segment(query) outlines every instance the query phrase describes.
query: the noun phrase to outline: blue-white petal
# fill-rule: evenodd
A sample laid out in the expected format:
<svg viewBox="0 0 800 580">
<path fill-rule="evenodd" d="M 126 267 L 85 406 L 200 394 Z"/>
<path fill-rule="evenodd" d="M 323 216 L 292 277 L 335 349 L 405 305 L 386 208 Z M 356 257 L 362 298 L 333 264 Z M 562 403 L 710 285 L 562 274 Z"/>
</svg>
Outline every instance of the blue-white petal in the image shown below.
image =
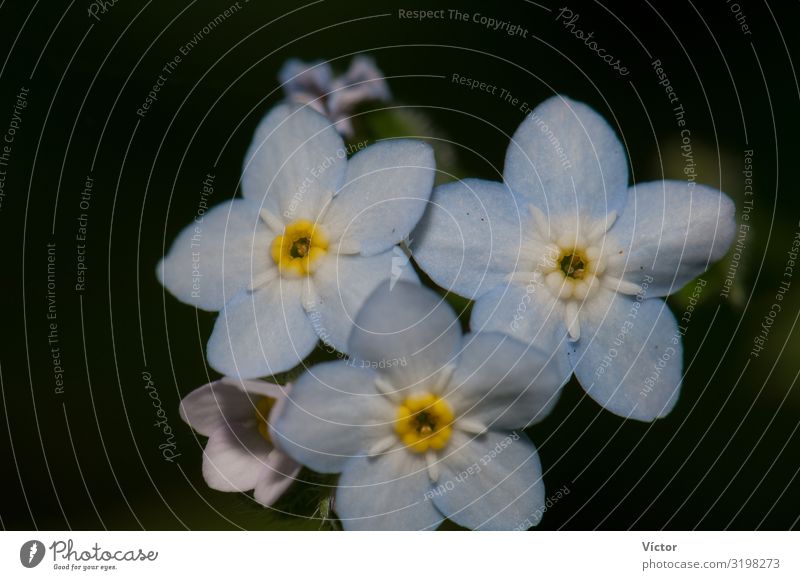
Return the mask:
<svg viewBox="0 0 800 580">
<path fill-rule="evenodd" d="M 371 255 L 385 251 L 407 237 L 420 219 L 427 206 L 433 184 L 435 165 L 433 149 L 425 143 L 417 140 L 402 139 L 380 142 L 357 153 L 348 162 L 345 183 L 334 199 L 322 222 L 334 238 L 346 240 L 348 244 L 355 244 L 363 255 Z"/>
<path fill-rule="evenodd" d="M 476 530 L 524 530 L 538 524 L 544 511 L 545 493 L 541 465 L 536 448 L 524 434 L 492 431 L 477 437 L 455 432 L 439 466 L 439 476 L 433 490 L 433 501 L 442 513 L 459 525 Z"/>
<path fill-rule="evenodd" d="M 626 202 L 628 179 L 627 158 L 623 147 L 614 130 L 603 117 L 586 104 L 557 95 L 543 102 L 527 116 L 514 135 L 507 151 L 503 178 L 515 192 L 525 195 L 547 215 L 604 217 L 611 211 L 621 212 Z"/>
<path fill-rule="evenodd" d="M 477 179 L 467 179 L 438 186 L 434 191 L 429 208 L 412 236 L 411 250 L 415 259 L 423 270 L 442 288 L 473 300 L 503 283 L 507 275 L 516 270 L 522 257 L 521 251 L 526 232 L 531 229 L 529 208 L 526 201 L 518 199 L 505 184 Z"/>
<path fill-rule="evenodd" d="M 348 255 L 328 256 L 320 265 L 313 278 L 313 283 L 316 290 L 316 300 L 306 305 L 309 316 L 319 337 L 323 342 L 341 352 L 347 352 L 347 341 L 352 331 L 355 319 L 368 296 L 383 282 L 391 280 L 394 284 L 399 281 L 418 282 L 418 278 L 408 258 L 398 245 L 389 250 L 375 256 Z"/>
<path fill-rule="evenodd" d="M 339 480 L 336 496 L 336 510 L 345 530 L 386 530 L 411 531 L 435 529 L 444 519 L 430 499 L 431 486 L 423 456 L 410 453 L 403 448 L 393 452 L 373 457 L 357 457 L 347 463 Z"/>
<path fill-rule="evenodd" d="M 237 199 L 216 206 L 187 225 L 177 237 L 165 258 L 157 265 L 156 274 L 163 285 L 181 301 L 205 310 L 218 310 L 241 289 L 247 287 L 255 276 L 275 267 L 269 256 L 269 246 L 273 236 L 259 216 L 259 206 L 251 201 Z"/>
<path fill-rule="evenodd" d="M 513 283 L 498 287 L 476 301 L 473 307 L 470 320 L 470 331 L 475 332 L 498 332 L 508 334 L 546 353 L 558 368 L 562 384 L 570 378 L 573 369 L 567 354 L 567 332 L 564 320 L 564 305 L 552 296 L 548 289 L 532 278 L 531 282 L 525 286 Z"/>
<path fill-rule="evenodd" d="M 446 393 L 446 398 L 453 408 L 457 416 L 477 422 L 494 430 L 510 430 L 525 427 L 544 418 L 556 403 L 563 383 L 556 361 L 550 354 L 505 334 L 494 332 L 484 332 L 464 336 L 458 360 Z"/>
<path fill-rule="evenodd" d="M 208 363 L 216 370 L 228 376 L 246 379 L 273 375 L 291 369 L 310 353 L 317 343 L 317 335 L 301 304 L 302 281 L 279 278 L 253 292 L 242 291 L 226 304 L 217 319 L 207 347 Z"/>
<path fill-rule="evenodd" d="M 403 281 L 394 284 L 388 283 L 380 285 L 367 300 L 356 318 L 356 323 L 348 343 L 350 357 L 357 363 L 377 368 L 394 390 L 416 389 L 427 390 L 436 383 L 441 373 L 448 372 L 456 358 L 462 333 L 459 323 L 449 305 L 435 291 Z"/>
<path fill-rule="evenodd" d="M 682 375 L 682 341 L 675 318 L 662 299 L 639 300 L 627 295 L 615 294 L 606 309 L 590 310 L 580 316 L 581 338 L 570 349 L 570 357 L 575 367 L 575 374 L 588 395 L 607 410 L 620 416 L 648 422 L 666 416 L 676 404 L 680 390 Z"/>
<path fill-rule="evenodd" d="M 309 368 L 295 383 L 281 413 L 272 428 L 271 432 L 278 446 L 297 461 L 316 471 L 324 473 L 336 473 L 341 471 L 345 463 L 353 457 L 363 456 L 375 442 L 392 435 L 396 409 L 375 388 L 376 375 L 372 370 L 354 367 L 346 361 L 335 361 L 320 364 Z"/>
<path fill-rule="evenodd" d="M 729 248 L 736 232 L 735 209 L 733 201 L 726 195 L 715 189 L 682 181 L 658 181 L 638 184 L 630 189 L 627 206 L 610 231 L 607 238 L 608 252 L 624 257 L 625 279 L 638 284 L 648 283 L 647 293 L 649 297 L 668 295 L 677 291 L 722 258 Z"/>
<path fill-rule="evenodd" d="M 245 157 L 242 180 L 242 189 L 244 197 L 253 201 L 286 223 L 299 219 L 316 220 L 332 194 L 336 192 L 343 183 L 347 165 L 344 144 L 338 133 L 327 119 L 307 106 L 303 107 L 286 104 L 281 104 L 272 109 L 260 123 Z"/>
</svg>

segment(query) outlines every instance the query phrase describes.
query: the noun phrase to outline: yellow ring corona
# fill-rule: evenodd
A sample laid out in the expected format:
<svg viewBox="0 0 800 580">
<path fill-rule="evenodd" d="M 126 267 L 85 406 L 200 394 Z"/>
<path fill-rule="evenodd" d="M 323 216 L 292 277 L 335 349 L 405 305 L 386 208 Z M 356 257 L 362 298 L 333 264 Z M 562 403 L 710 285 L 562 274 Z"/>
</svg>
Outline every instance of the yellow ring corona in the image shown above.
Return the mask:
<svg viewBox="0 0 800 580">
<path fill-rule="evenodd" d="M 409 449 L 418 453 L 424 453 L 430 449 L 435 450 L 443 449 L 451 438 L 454 415 L 450 406 L 446 401 L 431 394 L 408 397 L 398 408 L 395 429 L 396 434 Z"/>
<path fill-rule="evenodd" d="M 283 235 L 276 236 L 272 243 L 271 254 L 282 275 L 302 277 L 311 274 L 315 263 L 321 257 L 327 253 L 329 242 L 317 226 L 309 220 L 301 219 L 293 222 L 286 226 Z"/>
</svg>

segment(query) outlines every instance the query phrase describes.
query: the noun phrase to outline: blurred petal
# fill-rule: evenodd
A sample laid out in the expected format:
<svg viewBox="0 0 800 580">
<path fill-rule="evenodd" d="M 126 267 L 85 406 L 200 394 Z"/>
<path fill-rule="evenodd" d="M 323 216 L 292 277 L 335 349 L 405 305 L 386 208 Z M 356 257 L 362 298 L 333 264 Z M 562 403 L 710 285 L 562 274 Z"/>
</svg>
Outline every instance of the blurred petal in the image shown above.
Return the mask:
<svg viewBox="0 0 800 580">
<path fill-rule="evenodd" d="M 205 310 L 219 310 L 241 289 L 247 287 L 255 276 L 274 267 L 268 252 L 269 245 L 273 236 L 260 218 L 258 205 L 246 200 L 237 199 L 213 207 L 203 216 L 196 218 L 178 235 L 164 259 L 160 262 L 156 270 L 159 281 L 181 301 Z"/>
<path fill-rule="evenodd" d="M 432 147 L 419 140 L 400 139 L 376 143 L 359 152 L 348 161 L 346 183 L 333 200 L 329 210 L 323 220 L 324 225 L 334 238 L 341 236 L 350 243 L 357 244 L 362 254 L 371 255 L 385 251 L 406 238 L 422 216 L 430 196 L 434 178 L 435 161 Z"/>
<path fill-rule="evenodd" d="M 332 116 L 336 118 L 350 114 L 360 103 L 372 101 L 387 101 L 391 99 L 391 93 L 383 73 L 375 64 L 374 59 L 364 55 L 358 55 L 352 59 L 351 64 L 346 74 L 332 82 L 334 90 L 329 97 L 329 107 Z"/>
<path fill-rule="evenodd" d="M 374 441 L 392 433 L 395 409 L 375 388 L 375 372 L 367 369 L 352 367 L 347 361 L 336 361 L 314 365 L 296 381 L 282 412 L 272 427 L 272 433 L 278 446 L 297 461 L 321 473 L 339 473 L 348 459 L 365 453 Z"/>
<path fill-rule="evenodd" d="M 648 282 L 647 297 L 664 296 L 677 291 L 724 256 L 732 242 L 736 231 L 735 206 L 728 196 L 712 188 L 680 181 L 659 181 L 639 184 L 631 188 L 626 208 L 609 233 L 607 239 L 608 253 L 624 257 L 625 280 L 640 284 Z"/>
<path fill-rule="evenodd" d="M 326 118 L 309 108 L 282 104 L 271 110 L 260 123 L 245 158 L 242 180 L 242 189 L 244 197 L 253 201 L 288 223 L 298 219 L 315 220 L 331 195 L 338 190 L 343 182 L 347 166 L 344 145 L 338 133 Z"/>
<path fill-rule="evenodd" d="M 529 209 L 524 199 L 521 206 L 509 188 L 501 183 L 475 179 L 465 179 L 435 188 L 428 210 L 413 234 L 411 248 L 415 259 L 423 270 L 440 286 L 447 290 L 471 299 L 477 298 L 505 282 L 506 276 L 517 269 L 521 256 L 524 232 L 530 229 Z"/>
<path fill-rule="evenodd" d="M 278 73 L 278 78 L 289 98 L 304 97 L 312 96 L 317 97 L 326 95 L 330 91 L 332 80 L 332 69 L 328 62 L 319 60 L 311 62 L 304 62 L 296 58 L 291 58 L 286 61 Z"/>
<path fill-rule="evenodd" d="M 581 338 L 570 348 L 570 356 L 575 366 L 575 374 L 588 395 L 606 409 L 620 416 L 648 422 L 666 416 L 677 402 L 682 378 L 682 342 L 675 318 L 664 302 L 659 299 L 638 300 L 634 297 L 614 293 L 614 298 L 606 308 L 581 313 Z"/>
<path fill-rule="evenodd" d="M 233 377 L 248 378 L 273 375 L 291 369 L 310 353 L 317 343 L 317 335 L 301 304 L 301 281 L 279 278 L 253 292 L 243 291 L 227 304 L 218 317 L 207 347 L 208 363 L 219 372 Z"/>
<path fill-rule="evenodd" d="M 336 510 L 345 530 L 418 530 L 435 529 L 444 519 L 426 494 L 431 488 L 423 456 L 409 453 L 402 449 L 391 453 L 374 457 L 356 457 L 347 463 L 340 478 L 336 495 Z"/>
<path fill-rule="evenodd" d="M 625 205 L 627 195 L 628 175 L 626 153 L 614 130 L 600 115 L 587 105 L 561 96 L 554 96 L 540 104 L 527 116 L 514 135 L 508 149 L 504 169 L 504 179 L 516 193 L 525 195 L 547 215 L 604 217 L 612 211 L 621 212 Z"/>
<path fill-rule="evenodd" d="M 433 501 L 442 513 L 459 525 L 478 530 L 508 530 L 525 529 L 537 525 L 544 510 L 545 494 L 541 465 L 536 448 L 524 434 L 495 432 L 491 431 L 483 435 L 471 439 L 463 433 L 455 432 L 451 444 L 446 450 L 454 449 L 439 462 L 440 474 L 433 491 Z"/>
</svg>

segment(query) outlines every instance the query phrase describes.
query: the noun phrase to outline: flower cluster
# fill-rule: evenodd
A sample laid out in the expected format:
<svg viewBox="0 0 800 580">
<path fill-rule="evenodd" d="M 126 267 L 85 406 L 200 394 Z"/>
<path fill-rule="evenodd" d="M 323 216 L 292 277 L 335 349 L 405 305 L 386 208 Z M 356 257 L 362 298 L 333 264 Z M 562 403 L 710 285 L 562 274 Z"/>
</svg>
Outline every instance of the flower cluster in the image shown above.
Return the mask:
<svg viewBox="0 0 800 580">
<path fill-rule="evenodd" d="M 667 415 L 677 402 L 683 373 L 681 333 L 663 298 L 686 285 L 727 252 L 735 231 L 733 202 L 723 193 L 692 182 L 663 181 L 629 185 L 626 151 L 607 122 L 587 105 L 556 95 L 531 112 L 516 131 L 507 152 L 503 183 L 468 178 L 433 188 L 435 164 L 432 147 L 416 139 L 378 141 L 350 157 L 340 134 L 353 135 L 350 116 L 358 102 L 391 98 L 382 75 L 371 60 L 359 56 L 345 76 L 334 79 L 328 63 L 287 62 L 280 76 L 289 100 L 273 108 L 260 123 L 244 162 L 241 197 L 220 205 L 181 232 L 156 271 L 163 285 L 180 300 L 219 314 L 207 348 L 208 363 L 226 377 L 191 392 L 181 403 L 182 418 L 207 440 L 202 473 L 210 487 L 223 491 L 252 492 L 257 503 L 270 507 L 290 485 L 302 466 L 323 474 L 340 474 L 333 500 L 344 529 L 435 529 L 445 518 L 471 529 L 519 529 L 536 525 L 546 508 L 543 474 L 536 448 L 523 430 L 547 416 L 573 373 L 593 401 L 621 417 L 649 421 Z M 443 290 L 474 301 L 467 334 L 441 294 L 421 285 L 407 256 L 409 250 L 417 266 Z M 308 367 L 302 362 L 321 342 L 341 357 Z M 255 379 L 283 373 L 300 365 L 302 371 L 292 383 L 281 386 Z"/>
</svg>

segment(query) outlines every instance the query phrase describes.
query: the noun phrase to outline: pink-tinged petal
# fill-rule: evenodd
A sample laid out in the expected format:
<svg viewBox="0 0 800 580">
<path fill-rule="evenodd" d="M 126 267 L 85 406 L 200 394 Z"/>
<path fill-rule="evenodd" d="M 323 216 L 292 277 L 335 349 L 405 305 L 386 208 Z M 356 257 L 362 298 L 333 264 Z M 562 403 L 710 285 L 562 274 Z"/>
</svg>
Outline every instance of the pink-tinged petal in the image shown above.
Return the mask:
<svg viewBox="0 0 800 580">
<path fill-rule="evenodd" d="M 265 506 L 272 506 L 292 484 L 301 469 L 301 465 L 294 461 L 287 455 L 275 448 L 270 454 L 255 487 L 254 498 L 261 504 Z"/>
<path fill-rule="evenodd" d="M 262 437 L 254 420 L 252 424 L 231 424 L 216 431 L 211 435 L 206 446 L 203 461 L 203 475 L 206 482 L 212 489 L 229 492 L 242 492 L 255 489 L 273 447 Z"/>
<path fill-rule="evenodd" d="M 188 425 L 201 434 L 208 437 L 221 428 L 230 423 L 239 423 L 254 419 L 255 413 L 256 398 L 244 391 L 235 379 L 226 377 L 199 387 L 184 397 L 179 408 L 180 416 Z"/>
<path fill-rule="evenodd" d="M 319 60 L 311 62 L 306 62 L 293 58 L 286 61 L 280 70 L 278 76 L 279 81 L 283 84 L 284 91 L 290 99 L 296 99 L 305 100 L 310 97 L 317 98 L 325 95 L 330 91 L 333 76 L 331 67 L 328 62 Z"/>
</svg>

